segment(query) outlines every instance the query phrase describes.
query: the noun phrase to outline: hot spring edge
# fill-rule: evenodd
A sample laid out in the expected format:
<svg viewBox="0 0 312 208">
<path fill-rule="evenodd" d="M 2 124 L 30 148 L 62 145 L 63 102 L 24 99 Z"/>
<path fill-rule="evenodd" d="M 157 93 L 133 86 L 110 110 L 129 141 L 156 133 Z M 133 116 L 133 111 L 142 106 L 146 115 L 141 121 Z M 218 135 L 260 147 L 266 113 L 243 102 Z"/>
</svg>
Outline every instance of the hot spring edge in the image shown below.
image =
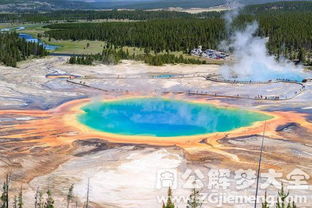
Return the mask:
<svg viewBox="0 0 312 208">
<path fill-rule="evenodd" d="M 88 127 L 98 131 L 119 135 L 134 136 L 176 137 L 179 136 L 191 136 L 207 134 L 217 132 L 227 132 L 242 127 L 251 126 L 254 122 L 267 120 L 273 117 L 266 114 L 250 111 L 243 110 L 236 108 L 229 108 L 219 107 L 215 105 L 202 103 L 197 103 L 179 100 L 172 100 L 165 98 L 129 98 L 118 100 L 89 103 L 80 109 L 84 112 L 77 116 L 78 121 Z"/>
</svg>

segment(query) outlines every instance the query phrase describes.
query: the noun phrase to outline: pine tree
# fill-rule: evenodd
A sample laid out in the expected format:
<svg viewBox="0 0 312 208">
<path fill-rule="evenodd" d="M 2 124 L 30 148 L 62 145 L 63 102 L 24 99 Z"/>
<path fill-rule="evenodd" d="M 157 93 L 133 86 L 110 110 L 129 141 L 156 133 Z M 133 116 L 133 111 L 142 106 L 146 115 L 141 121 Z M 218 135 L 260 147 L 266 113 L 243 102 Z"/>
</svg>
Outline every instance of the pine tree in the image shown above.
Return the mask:
<svg viewBox="0 0 312 208">
<path fill-rule="evenodd" d="M 38 187 L 35 194 L 35 208 L 43 208 L 43 195 L 39 188 L 40 187 Z"/>
<path fill-rule="evenodd" d="M 297 208 L 297 207 L 294 201 L 292 203 L 292 207 L 290 208 Z"/>
<path fill-rule="evenodd" d="M 54 201 L 52 197 L 52 194 L 49 188 L 47 192 L 46 195 L 47 193 L 47 198 L 45 203 L 44 208 L 54 208 Z"/>
<path fill-rule="evenodd" d="M 13 208 L 18 208 L 17 205 L 17 196 L 14 196 L 13 204 Z"/>
<path fill-rule="evenodd" d="M 200 199 L 200 192 L 194 188 L 192 189 L 192 193 L 191 193 L 187 202 L 187 208 L 200 208 L 202 205 L 202 203 Z"/>
<path fill-rule="evenodd" d="M 262 208 L 269 208 L 269 203 L 267 201 L 267 192 L 265 192 L 264 202 L 262 204 Z"/>
<path fill-rule="evenodd" d="M 287 202 L 287 199 L 289 195 L 289 192 L 286 193 L 286 191 L 284 189 L 283 183 L 280 191 L 278 191 L 278 197 L 276 205 L 276 208 L 295 208 L 296 206 L 294 202 L 293 203 Z"/>
<path fill-rule="evenodd" d="M 8 208 L 9 204 L 9 174 L 8 176 L 7 174 L 6 179 L 3 185 L 3 192 L 1 196 L 1 199 L 2 203 L 1 208 Z"/>
<path fill-rule="evenodd" d="M 39 187 L 37 187 L 35 194 L 35 198 L 34 207 L 37 208 L 38 208 L 39 194 Z"/>
<path fill-rule="evenodd" d="M 88 177 L 87 190 L 86 201 L 84 207 L 85 208 L 89 208 L 89 199 L 90 195 L 89 197 L 90 193 L 90 180 Z"/>
<path fill-rule="evenodd" d="M 300 48 L 298 55 L 298 60 L 302 63 L 306 62 L 305 61 L 305 53 L 304 49 Z"/>
<path fill-rule="evenodd" d="M 18 204 L 17 202 L 18 208 L 23 208 L 23 193 L 22 186 L 21 186 L 18 196 Z"/>
<path fill-rule="evenodd" d="M 76 64 L 76 57 L 75 56 L 71 56 L 68 62 L 70 64 Z"/>
<path fill-rule="evenodd" d="M 72 200 L 73 196 L 73 191 L 74 185 L 72 184 L 69 189 L 68 191 L 67 198 L 67 208 L 69 208 L 69 206 Z"/>
<path fill-rule="evenodd" d="M 173 200 L 172 197 L 173 197 L 172 194 L 172 190 L 170 186 L 168 189 L 168 191 L 167 200 L 165 204 L 163 204 L 163 208 L 174 208 L 175 206 L 172 200 Z"/>
</svg>

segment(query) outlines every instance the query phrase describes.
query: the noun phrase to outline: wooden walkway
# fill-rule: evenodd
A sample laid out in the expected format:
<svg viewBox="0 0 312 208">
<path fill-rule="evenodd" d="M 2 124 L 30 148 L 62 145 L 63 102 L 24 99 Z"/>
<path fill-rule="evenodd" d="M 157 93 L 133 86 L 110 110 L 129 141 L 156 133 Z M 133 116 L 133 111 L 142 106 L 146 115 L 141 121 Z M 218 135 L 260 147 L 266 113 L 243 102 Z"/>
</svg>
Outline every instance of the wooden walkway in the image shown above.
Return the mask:
<svg viewBox="0 0 312 208">
<path fill-rule="evenodd" d="M 186 94 L 191 95 L 206 96 L 220 98 L 241 99 L 265 101 L 281 101 L 290 100 L 296 97 L 302 93 L 304 91 L 305 87 L 303 84 L 299 83 L 302 86 L 299 91 L 300 92 L 296 91 L 293 96 L 284 98 L 279 98 L 277 99 L 278 96 L 269 96 L 271 97 L 265 96 L 260 97 L 242 96 L 227 95 L 221 94 L 213 93 L 203 90 L 193 90 L 177 91 L 171 90 L 173 91 L 164 91 L 160 93 L 165 94 L 171 94 L 169 93 L 178 94 Z M 76 82 L 72 80 L 67 79 L 67 82 L 77 85 L 98 90 L 105 92 L 110 92 L 127 93 L 131 92 L 129 90 L 119 89 L 111 89 L 109 90 L 96 87 L 89 85 L 84 82 L 80 81 L 81 82 Z"/>
</svg>

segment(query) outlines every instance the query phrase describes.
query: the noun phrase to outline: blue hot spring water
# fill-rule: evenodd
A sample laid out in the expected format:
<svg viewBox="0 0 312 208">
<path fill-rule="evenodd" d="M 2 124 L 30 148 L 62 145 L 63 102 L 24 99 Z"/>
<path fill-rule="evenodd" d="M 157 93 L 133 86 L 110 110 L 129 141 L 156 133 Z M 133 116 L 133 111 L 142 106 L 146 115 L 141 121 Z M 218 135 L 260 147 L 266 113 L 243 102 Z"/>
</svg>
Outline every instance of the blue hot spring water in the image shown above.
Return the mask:
<svg viewBox="0 0 312 208">
<path fill-rule="evenodd" d="M 202 104 L 176 100 L 171 100 L 163 98 L 134 98 L 114 101 L 90 103 L 81 109 L 85 112 L 77 116 L 80 123 L 99 131 L 122 135 L 131 135 L 150 136 L 163 137 L 186 136 L 205 134 L 209 133 L 229 131 L 241 127 L 248 126 L 257 121 L 262 121 L 272 118 L 265 114 L 258 113 L 237 109 L 222 108 L 208 104 Z"/>
<path fill-rule="evenodd" d="M 253 70 L 253 74 L 251 80 L 254 81 L 259 81 L 264 82 L 270 80 L 279 80 L 292 81 L 301 82 L 305 79 L 305 75 L 301 72 L 300 71 L 292 70 L 288 68 L 284 68 L 283 70 L 276 70 L 268 68 L 265 64 L 257 62 L 254 62 L 252 66 Z M 249 81 L 249 76 L 244 79 L 243 77 L 243 81 Z"/>
</svg>

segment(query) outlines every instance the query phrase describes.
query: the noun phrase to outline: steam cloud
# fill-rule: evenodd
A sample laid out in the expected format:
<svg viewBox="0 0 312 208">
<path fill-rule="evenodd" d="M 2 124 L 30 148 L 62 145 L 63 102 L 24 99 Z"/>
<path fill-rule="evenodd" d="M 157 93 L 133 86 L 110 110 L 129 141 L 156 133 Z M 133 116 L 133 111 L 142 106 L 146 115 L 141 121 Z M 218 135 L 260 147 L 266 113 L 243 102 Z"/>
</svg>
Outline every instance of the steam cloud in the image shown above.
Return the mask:
<svg viewBox="0 0 312 208">
<path fill-rule="evenodd" d="M 280 79 L 296 81 L 301 81 L 304 79 L 303 68 L 302 66 L 296 66 L 291 62 L 282 57 L 278 62 L 273 56 L 269 55 L 266 46 L 268 39 L 254 36 L 254 35 L 258 28 L 257 21 L 247 25 L 245 29 L 236 31 L 233 32 L 228 41 L 221 42 L 220 47 L 225 50 L 233 49 L 233 54 L 235 58 L 235 62 L 232 64 L 226 64 L 221 69 L 221 73 L 224 79 L 246 81 L 260 81 L 260 82 Z M 224 18 L 226 23 L 226 28 L 229 32 L 232 26 L 233 20 L 237 17 L 242 6 L 234 2 L 230 3 L 234 9 L 227 13 Z"/>
</svg>

